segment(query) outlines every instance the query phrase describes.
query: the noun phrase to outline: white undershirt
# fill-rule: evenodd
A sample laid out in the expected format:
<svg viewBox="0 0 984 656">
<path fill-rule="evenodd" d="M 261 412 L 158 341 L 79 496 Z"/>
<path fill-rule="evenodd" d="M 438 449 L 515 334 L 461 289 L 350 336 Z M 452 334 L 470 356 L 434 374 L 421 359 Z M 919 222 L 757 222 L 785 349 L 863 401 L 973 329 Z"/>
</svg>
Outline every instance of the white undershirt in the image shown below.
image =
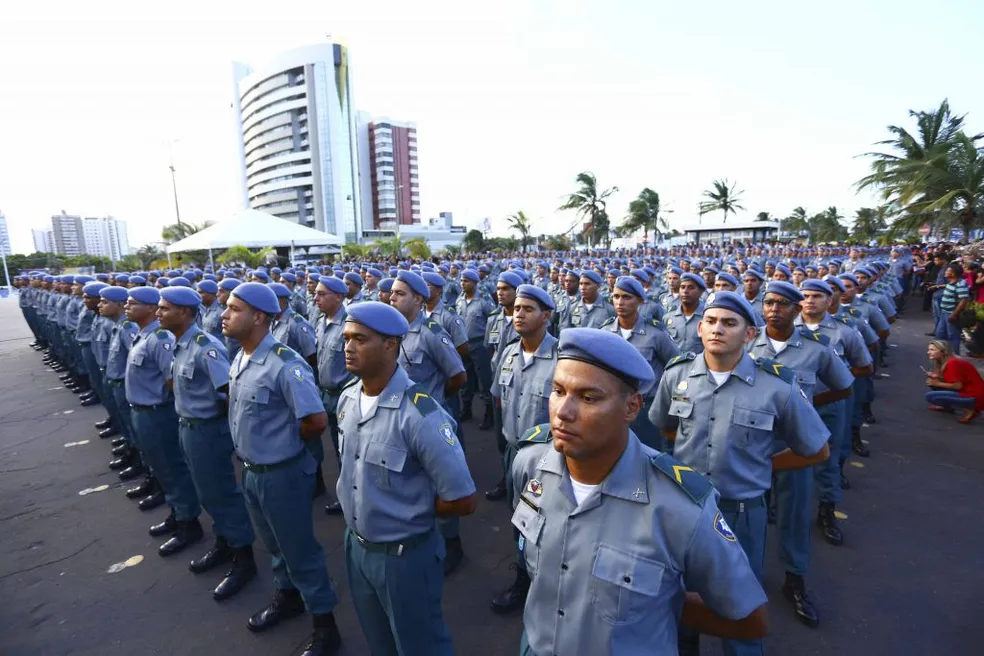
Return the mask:
<svg viewBox="0 0 984 656">
<path fill-rule="evenodd" d="M 626 329 L 619 327 L 619 331 L 622 335 L 624 339 L 629 340 L 630 337 L 632 333 L 632 329 Z"/>
<path fill-rule="evenodd" d="M 364 392 L 360 392 L 360 408 L 362 417 L 366 417 L 372 410 L 378 399 L 378 397 L 367 396 Z"/>
<path fill-rule="evenodd" d="M 787 341 L 779 341 L 775 340 L 770 337 L 769 340 L 776 354 L 781 353 L 787 346 Z"/>
<path fill-rule="evenodd" d="M 593 307 L 593 303 L 584 303 L 584 307 L 586 312 L 590 312 L 591 311 Z"/>
<path fill-rule="evenodd" d="M 715 382 L 716 386 L 720 386 L 727 380 L 731 373 L 730 371 L 726 372 L 719 372 L 713 371 L 708 369 L 708 374 L 712 377 Z"/>
<path fill-rule="evenodd" d="M 578 505 L 580 505 L 591 493 L 599 485 L 594 485 L 584 484 L 577 481 L 572 477 L 571 481 L 575 498 Z"/>
<path fill-rule="evenodd" d="M 530 352 L 523 350 L 521 350 L 524 365 L 525 365 L 532 361 L 536 352 Z"/>
<path fill-rule="evenodd" d="M 804 322 L 804 325 L 808 327 L 811 331 L 816 331 L 818 328 L 820 324 L 818 323 L 815 324 Z"/>
</svg>

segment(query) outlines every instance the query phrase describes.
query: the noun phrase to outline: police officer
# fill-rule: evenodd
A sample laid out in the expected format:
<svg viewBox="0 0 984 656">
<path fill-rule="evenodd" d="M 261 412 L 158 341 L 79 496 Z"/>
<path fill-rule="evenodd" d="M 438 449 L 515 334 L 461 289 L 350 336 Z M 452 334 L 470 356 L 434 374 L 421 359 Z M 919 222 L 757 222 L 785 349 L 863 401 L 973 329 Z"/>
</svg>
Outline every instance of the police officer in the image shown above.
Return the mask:
<svg viewBox="0 0 984 656">
<path fill-rule="evenodd" d="M 621 276 L 617 279 L 612 296 L 616 316 L 604 324 L 601 328 L 619 335 L 633 345 L 653 368 L 655 380 L 659 380 L 667 363 L 680 354 L 679 349 L 669 336 L 661 322 L 653 318 L 646 319 L 640 315 L 640 308 L 645 298 L 642 286 L 634 277 Z M 654 449 L 670 452 L 670 445 L 663 440 L 658 430 L 648 420 L 648 411 L 652 403 L 652 398 L 649 394 L 645 400 L 644 411 L 639 413 L 632 425 L 633 432 L 647 446 Z"/>
<path fill-rule="evenodd" d="M 658 387 L 649 418 L 674 444 L 674 456 L 687 466 L 707 476 L 722 497 L 718 505 L 727 524 L 732 526 L 758 580 L 762 581 L 767 520 L 764 494 L 771 486 L 772 472 L 808 467 L 827 459 L 829 433 L 796 381 L 793 371 L 776 362 L 763 359 L 755 361 L 744 350 L 756 335 L 754 311 L 743 297 L 731 292 L 710 293 L 697 329 L 705 350 L 699 356 L 689 352 L 669 362 Z M 762 654 L 761 641 L 725 641 L 726 654 Z M 775 454 L 773 440 L 783 440 L 789 448 Z"/>
<path fill-rule="evenodd" d="M 513 308 L 516 297 L 516 290 L 523 283 L 521 276 L 514 272 L 504 272 L 499 275 L 496 290 L 496 298 L 498 302 L 498 306 L 488 320 L 485 333 L 485 345 L 490 355 L 491 366 L 493 373 L 497 370 L 499 358 L 503 347 L 518 338 L 513 325 Z"/>
<path fill-rule="evenodd" d="M 344 330 L 346 366 L 362 380 L 344 390 L 338 406 L 342 466 L 336 490 L 346 519 L 345 548 L 349 584 L 359 620 L 373 654 L 426 654 L 430 656 L 453 653 L 450 636 L 441 615 L 443 540 L 435 529 L 435 517 L 468 515 L 476 509 L 475 487 L 456 436 L 452 420 L 422 386 L 414 384 L 398 361 L 409 323 L 396 308 L 371 301 L 350 306 Z M 394 283 L 394 294 L 411 286 L 402 279 Z"/>
<path fill-rule="evenodd" d="M 478 291 L 479 275 L 474 269 L 464 269 L 461 274 L 462 294 L 458 297 L 456 309 L 464 322 L 469 344 L 469 358 L 465 363 L 467 374 L 467 384 L 461 395 L 461 410 L 460 421 L 464 422 L 472 418 L 472 401 L 476 390 L 484 402 L 485 413 L 479 427 L 482 431 L 492 427 L 494 422 L 493 406 L 489 392 L 491 385 L 491 356 L 484 343 L 485 333 L 489 316 L 494 309 L 489 298 Z"/>
<path fill-rule="evenodd" d="M 231 364 L 229 414 L 234 446 L 244 464 L 243 490 L 253 525 L 271 555 L 277 592 L 271 604 L 248 619 L 248 628 L 254 632 L 266 631 L 284 620 L 304 613 L 305 607 L 312 614 L 314 630 L 303 656 L 316 656 L 337 653 L 341 640 L 332 611 L 338 600 L 325 567 L 324 552 L 314 536 L 311 510 L 317 464 L 302 441 L 320 439 L 328 421 L 310 368 L 293 350 L 278 342 L 269 331 L 272 320 L 281 311 L 275 293 L 263 284 L 245 283 L 233 289 L 223 316 L 223 334 L 238 340 L 242 348 Z"/>
<path fill-rule="evenodd" d="M 780 363 L 794 372 L 798 384 L 817 409 L 833 440 L 843 430 L 842 401 L 850 396 L 854 378 L 850 371 L 834 350 L 830 339 L 805 327 L 796 328 L 794 321 L 799 315 L 803 294 L 792 283 L 772 281 L 766 285 L 763 303 L 766 324 L 747 352 L 754 358 L 767 358 Z M 773 492 L 778 511 L 777 522 L 780 533 L 780 560 L 786 571 L 783 593 L 803 623 L 814 628 L 819 625 L 819 616 L 806 590 L 804 579 L 810 564 L 810 533 L 813 493 L 814 472 L 812 468 L 781 472 L 775 474 Z M 832 412 L 824 412 L 823 407 L 840 403 Z M 815 285 L 818 281 L 804 281 L 803 284 Z"/>
<path fill-rule="evenodd" d="M 75 337 L 79 347 L 79 353 L 87 383 L 88 390 L 80 395 L 80 405 L 86 407 L 99 404 L 103 393 L 102 386 L 102 377 L 92 351 L 91 345 L 96 333 L 100 330 L 98 319 L 98 287 L 90 288 L 91 294 L 85 294 L 85 287 L 96 282 L 90 278 L 79 275 L 76 279 L 82 301 L 82 308 L 78 316 L 78 326 L 76 330 Z"/>
<path fill-rule="evenodd" d="M 452 342 L 463 362 L 466 362 L 469 354 L 468 341 L 464 323 L 457 314 L 453 306 L 446 305 L 443 298 L 443 288 L 449 282 L 439 274 L 434 272 L 423 272 L 422 276 L 427 284 L 430 295 L 425 303 L 424 312 L 425 318 L 438 322 L 448 333 Z M 460 421 L 461 405 L 460 394 L 456 393 L 447 397 L 445 406 L 449 413 L 456 422 Z"/>
<path fill-rule="evenodd" d="M 317 369 L 317 347 L 314 328 L 305 318 L 295 312 L 290 305 L 291 297 L 290 290 L 284 285 L 280 283 L 270 283 L 269 287 L 276 293 L 282 312 L 274 319 L 271 329 L 275 339 L 291 348 L 305 359 L 313 369 Z"/>
<path fill-rule="evenodd" d="M 232 291 L 242 282 L 237 279 L 230 277 L 225 277 L 219 284 L 216 298 L 219 305 L 220 313 L 219 318 L 220 322 L 219 325 L 221 337 L 223 338 L 230 360 L 234 359 L 239 350 L 239 344 L 235 339 L 227 336 L 221 329 L 221 317 L 225 310 Z"/>
<path fill-rule="evenodd" d="M 501 408 L 503 442 L 502 461 L 505 480 L 498 487 L 486 493 L 488 500 L 496 500 L 506 495 L 512 508 L 513 492 L 511 481 L 512 464 L 518 452 L 520 436 L 530 427 L 547 421 L 553 374 L 557 359 L 557 339 L 549 334 L 548 330 L 555 305 L 552 298 L 540 287 L 525 284 L 518 287 L 514 306 L 513 321 L 519 339 L 504 346 L 493 380 L 492 394 Z M 491 606 L 495 613 L 508 613 L 523 607 L 530 587 L 530 577 L 520 556 L 516 563 L 516 579 L 509 588 L 492 599 Z"/>
<path fill-rule="evenodd" d="M 381 280 L 378 286 L 379 293 L 378 296 L 378 301 L 389 305 L 390 294 L 395 278 L 386 278 Z"/>
<path fill-rule="evenodd" d="M 130 415 L 130 407 L 125 394 L 125 379 L 128 354 L 132 340 L 139 327 L 126 319 L 123 306 L 129 297 L 125 288 L 112 286 L 103 288 L 99 292 L 100 297 L 99 312 L 112 323 L 107 348 L 105 374 L 108 397 L 112 397 L 110 413 L 114 420 L 114 426 L 100 431 L 99 436 L 104 439 L 113 436 L 117 431 L 123 435 L 125 449 L 114 453 L 118 458 L 110 463 L 110 469 L 123 470 L 133 466 L 138 468 L 142 467 Z M 162 493 L 147 501 L 141 501 L 141 509 L 148 510 L 164 502 Z"/>
<path fill-rule="evenodd" d="M 200 319 L 201 317 L 201 327 L 203 331 L 217 338 L 222 341 L 221 324 L 222 305 L 217 298 L 219 287 L 215 281 L 209 280 L 203 280 L 197 284 L 197 290 L 201 297 L 202 301 Z"/>
<path fill-rule="evenodd" d="M 173 534 L 157 551 L 164 557 L 176 554 L 204 536 L 199 520 L 200 504 L 178 437 L 178 417 L 175 411 L 173 395 L 167 382 L 171 377 L 174 343 L 174 335 L 161 327 L 156 317 L 160 295 L 157 289 L 147 287 L 130 288 L 126 309 L 127 318 L 138 327 L 128 354 L 124 385 L 136 442 L 144 461 L 162 488 L 171 513 L 164 524 L 172 527 Z M 153 530 L 156 535 L 167 534 L 161 530 Z"/>
<path fill-rule="evenodd" d="M 348 289 L 345 302 L 346 307 L 352 304 L 364 301 L 364 296 L 362 290 L 365 284 L 365 282 L 359 274 L 353 271 L 344 274 L 343 281 Z"/>
<path fill-rule="evenodd" d="M 676 654 L 678 625 L 683 621 L 704 632 L 730 637 L 755 638 L 766 633 L 765 595 L 720 508 L 710 482 L 690 468 L 640 443 L 629 427 L 654 381 L 652 366 L 625 339 L 607 330 L 572 329 L 561 332 L 557 367 L 554 373 L 548 423 L 532 428 L 523 436 L 521 449 L 511 469 L 516 500 L 512 523 L 520 531 L 519 546 L 533 579 L 524 615 L 521 655 L 550 654 Z"/>
<path fill-rule="evenodd" d="M 593 270 L 584 270 L 579 277 L 579 298 L 568 304 L 560 320 L 559 328 L 583 327 L 598 328 L 615 315 L 613 307 L 598 295 L 602 282 L 601 276 Z"/>
<path fill-rule="evenodd" d="M 341 280 L 332 276 L 320 277 L 315 292 L 315 299 L 320 315 L 315 328 L 318 348 L 317 357 L 317 378 L 334 453 L 340 467 L 338 435 L 337 404 L 343 388 L 354 381 L 355 377 L 345 368 L 343 327 L 347 313 L 343 302 L 348 289 Z M 318 464 L 316 475 L 316 489 L 324 487 L 322 468 L 324 457 L 324 447 L 320 438 L 305 442 Z M 331 514 L 341 513 L 341 505 L 337 499 L 326 501 L 325 512 Z"/>
<path fill-rule="evenodd" d="M 190 570 L 196 574 L 208 571 L 231 560 L 234 564 L 212 594 L 218 602 L 234 595 L 257 574 L 252 549 L 254 534 L 232 464 L 233 445 L 227 415 L 227 397 L 229 378 L 229 365 L 222 341 L 199 328 L 195 320 L 201 304 L 201 296 L 188 287 L 169 287 L 161 291 L 157 315 L 162 327 L 175 335 L 169 385 L 173 389 L 180 445 L 201 503 L 213 518 L 214 545 L 202 557 L 190 562 Z"/>
<path fill-rule="evenodd" d="M 704 348 L 697 330 L 703 315 L 704 305 L 700 298 L 706 291 L 706 286 L 701 276 L 690 272 L 680 275 L 679 294 L 679 305 L 665 313 L 663 321 L 668 333 L 681 351 L 698 353 Z"/>
</svg>

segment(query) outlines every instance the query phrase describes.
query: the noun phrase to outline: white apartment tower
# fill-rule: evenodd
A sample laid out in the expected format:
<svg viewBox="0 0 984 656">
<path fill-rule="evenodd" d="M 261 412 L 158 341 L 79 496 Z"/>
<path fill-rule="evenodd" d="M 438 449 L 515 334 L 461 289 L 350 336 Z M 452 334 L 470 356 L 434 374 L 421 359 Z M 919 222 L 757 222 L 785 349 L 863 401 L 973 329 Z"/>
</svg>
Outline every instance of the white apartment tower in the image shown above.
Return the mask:
<svg viewBox="0 0 984 656">
<path fill-rule="evenodd" d="M 125 222 L 111 217 L 102 217 L 96 218 L 88 217 L 83 220 L 83 229 L 85 245 L 85 252 L 90 255 L 105 257 L 115 262 L 120 260 L 129 253 L 129 247 L 127 233 L 127 227 Z"/>
</svg>

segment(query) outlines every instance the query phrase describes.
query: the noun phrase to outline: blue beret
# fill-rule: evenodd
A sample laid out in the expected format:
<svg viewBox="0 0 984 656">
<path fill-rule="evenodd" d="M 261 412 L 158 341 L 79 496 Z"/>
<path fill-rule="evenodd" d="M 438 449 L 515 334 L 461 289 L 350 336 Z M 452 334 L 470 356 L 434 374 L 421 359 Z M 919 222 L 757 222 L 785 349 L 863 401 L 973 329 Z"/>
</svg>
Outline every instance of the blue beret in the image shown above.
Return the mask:
<svg viewBox="0 0 984 656">
<path fill-rule="evenodd" d="M 168 270 L 166 274 L 167 278 L 172 278 L 176 277 L 181 276 L 181 272 L 177 270 Z"/>
<path fill-rule="evenodd" d="M 120 273 L 122 274 L 116 274 L 115 279 L 117 283 L 128 283 L 130 278 L 129 275 Z"/>
<path fill-rule="evenodd" d="M 182 276 L 177 276 L 169 280 L 168 287 L 191 287 L 191 283 L 189 279 Z"/>
<path fill-rule="evenodd" d="M 80 284 L 84 285 L 88 283 L 95 281 L 91 276 L 85 275 L 75 275 L 74 278 L 74 284 Z"/>
<path fill-rule="evenodd" d="M 372 301 L 353 304 L 348 307 L 346 321 L 359 323 L 385 336 L 403 337 L 408 331 L 408 322 L 400 312 L 388 304 Z"/>
<path fill-rule="evenodd" d="M 359 286 L 364 286 L 365 283 L 362 277 L 358 274 L 354 272 L 349 272 L 344 274 L 344 280 L 351 282 Z"/>
<path fill-rule="evenodd" d="M 216 281 L 216 275 L 211 273 L 207 273 L 202 276 L 203 280 Z"/>
<path fill-rule="evenodd" d="M 279 298 L 291 298 L 291 291 L 286 286 L 281 283 L 271 282 L 273 283 L 268 283 L 268 287 L 274 291 L 275 295 Z"/>
<path fill-rule="evenodd" d="M 164 287 L 168 287 L 169 285 L 169 279 L 165 277 L 159 277 L 155 284 L 163 288 Z"/>
<path fill-rule="evenodd" d="M 739 314 L 751 325 L 756 325 L 756 317 L 755 312 L 752 307 L 744 297 L 734 292 L 726 291 L 720 291 L 709 294 L 705 302 L 705 310 L 717 308 L 730 310 Z"/>
<path fill-rule="evenodd" d="M 445 285 L 447 281 L 439 274 L 428 271 L 423 273 L 423 278 L 426 283 L 433 285 L 442 289 Z"/>
<path fill-rule="evenodd" d="M 508 271 L 500 274 L 497 281 L 504 283 L 516 289 L 523 283 L 523 278 L 517 273 L 512 271 Z"/>
<path fill-rule="evenodd" d="M 765 291 L 766 294 L 771 293 L 777 294 L 785 297 L 797 303 L 803 300 L 803 295 L 795 285 L 791 283 L 783 281 L 773 281 L 766 282 Z"/>
<path fill-rule="evenodd" d="M 681 283 L 684 281 L 688 281 L 692 282 L 702 289 L 706 290 L 706 284 L 702 277 L 694 273 L 690 272 L 686 272 L 681 275 Z"/>
<path fill-rule="evenodd" d="M 145 285 L 147 281 L 145 277 L 138 275 L 131 275 L 129 281 L 132 284 L 141 285 Z M 76 279 L 77 280 L 78 276 Z"/>
<path fill-rule="evenodd" d="M 370 266 L 367 270 L 367 275 L 371 275 L 377 278 L 382 278 L 383 276 L 382 272 L 378 269 Z"/>
<path fill-rule="evenodd" d="M 272 315 L 280 314 L 281 310 L 275 292 L 265 284 L 256 282 L 249 282 L 238 285 L 232 292 L 232 296 L 236 297 L 261 312 Z"/>
<path fill-rule="evenodd" d="M 843 280 L 848 280 L 852 282 L 856 287 L 860 286 L 859 282 L 853 273 L 842 273 L 838 276 Z"/>
<path fill-rule="evenodd" d="M 260 269 L 256 269 L 258 270 L 253 271 L 251 275 L 264 281 L 269 281 L 270 278 L 267 272 Z"/>
<path fill-rule="evenodd" d="M 669 270 L 670 272 L 675 274 L 681 277 L 684 273 L 683 269 L 677 266 L 672 266 Z"/>
<path fill-rule="evenodd" d="M 875 276 L 875 272 L 871 269 L 867 267 L 859 267 L 853 271 L 855 278 L 858 274 L 862 274 L 870 278 Z"/>
<path fill-rule="evenodd" d="M 636 278 L 629 276 L 622 276 L 617 279 L 615 283 L 615 287 L 624 291 L 628 292 L 637 296 L 641 299 L 645 299 L 645 292 L 640 282 Z"/>
<path fill-rule="evenodd" d="M 239 285 L 243 283 L 237 279 L 233 278 L 224 278 L 218 285 L 219 289 L 227 290 L 230 291 L 234 289 Z"/>
<path fill-rule="evenodd" d="M 109 286 L 105 283 L 101 282 L 91 282 L 86 284 L 83 288 L 83 294 L 89 296 L 94 297 L 98 297 L 100 291 Z"/>
<path fill-rule="evenodd" d="M 125 302 L 128 297 L 127 290 L 124 288 L 116 286 L 107 286 L 99 290 L 99 296 L 109 301 L 116 302 Z"/>
<path fill-rule="evenodd" d="M 329 291 L 340 294 L 345 295 L 348 293 L 348 289 L 343 281 L 333 276 L 321 276 L 318 280 L 318 284 L 322 285 Z"/>
<path fill-rule="evenodd" d="M 316 272 L 311 272 L 308 276 L 309 281 L 313 281 L 318 282 L 321 278 L 321 274 L 320 274 Z M 326 278 L 331 276 L 325 276 Z"/>
<path fill-rule="evenodd" d="M 784 274 L 788 277 L 791 277 L 791 272 L 788 267 L 782 264 L 775 265 L 775 271 L 780 272 Z"/>
<path fill-rule="evenodd" d="M 197 288 L 200 293 L 217 294 L 219 288 L 219 284 L 214 281 L 206 279 L 198 283 Z"/>
<path fill-rule="evenodd" d="M 735 277 L 730 274 L 721 272 L 723 273 L 717 273 L 716 280 L 722 280 L 738 288 L 740 282 Z"/>
<path fill-rule="evenodd" d="M 846 288 L 841 281 L 838 276 L 830 275 L 826 275 L 823 280 L 831 287 L 831 291 L 836 286 L 841 293 L 845 292 Z"/>
<path fill-rule="evenodd" d="M 450 269 L 447 265 L 443 264 L 437 267 L 438 270 L 447 275 L 450 271 Z"/>
<path fill-rule="evenodd" d="M 179 286 L 169 286 L 159 292 L 160 298 L 174 305 L 197 308 L 201 303 L 201 296 L 195 291 L 189 287 Z"/>
<path fill-rule="evenodd" d="M 293 283 L 297 283 L 297 277 L 294 273 L 288 272 L 284 272 L 281 276 L 283 280 Z"/>
<path fill-rule="evenodd" d="M 128 294 L 130 298 L 142 304 L 153 305 L 157 305 L 160 299 L 160 295 L 158 290 L 152 287 L 136 287 L 128 290 Z"/>
<path fill-rule="evenodd" d="M 828 295 L 832 295 L 832 289 L 830 285 L 822 280 L 812 279 L 804 280 L 801 286 L 801 291 L 811 291 L 822 292 Z M 842 288 L 841 291 L 845 291 Z M 840 284 L 838 280 L 838 285 Z"/>
<path fill-rule="evenodd" d="M 558 355 L 559 360 L 572 359 L 584 362 L 600 368 L 616 376 L 644 395 L 649 391 L 655 381 L 655 373 L 650 365 L 637 349 L 620 335 L 607 330 L 600 330 L 589 328 L 569 328 L 561 331 Z"/>
<path fill-rule="evenodd" d="M 425 299 L 429 298 L 430 292 L 425 281 L 419 274 L 410 271 L 400 270 L 396 279 L 408 285 L 414 293 L 421 295 Z"/>
<path fill-rule="evenodd" d="M 483 264 L 478 266 L 478 272 L 487 274 L 489 271 L 489 267 Z"/>
<path fill-rule="evenodd" d="M 516 293 L 517 298 L 525 298 L 537 301 L 543 306 L 550 310 L 555 310 L 555 304 L 553 300 L 547 292 L 538 286 L 526 284 L 522 284 L 517 287 Z"/>
<path fill-rule="evenodd" d="M 461 273 L 461 278 L 471 280 L 475 282 L 479 282 L 479 277 L 478 273 L 473 269 L 464 269 Z"/>
<path fill-rule="evenodd" d="M 274 268 L 270 269 L 270 273 L 272 273 L 281 274 L 282 272 L 281 268 L 277 267 L 272 267 Z"/>
<path fill-rule="evenodd" d="M 388 274 L 391 278 L 395 278 L 399 270 L 397 267 L 390 267 L 388 270 Z"/>
<path fill-rule="evenodd" d="M 106 273 L 96 273 L 95 276 L 96 280 L 103 282 L 107 282 L 110 276 Z"/>
<path fill-rule="evenodd" d="M 378 286 L 378 289 L 383 292 L 390 292 L 392 288 L 393 282 L 395 282 L 395 278 L 386 278 L 381 280 Z"/>
<path fill-rule="evenodd" d="M 765 279 L 764 275 L 755 268 L 748 268 L 744 273 L 743 277 L 750 277 L 748 276 L 754 277 L 760 280 L 760 281 L 764 281 Z"/>
<path fill-rule="evenodd" d="M 651 279 L 651 275 L 643 269 L 631 269 L 630 274 L 638 278 L 643 282 L 647 282 Z"/>
<path fill-rule="evenodd" d="M 579 277 L 582 278 L 587 278 L 596 284 L 601 285 L 603 281 L 600 275 L 596 271 L 585 269 L 587 270 L 582 271 Z"/>
</svg>

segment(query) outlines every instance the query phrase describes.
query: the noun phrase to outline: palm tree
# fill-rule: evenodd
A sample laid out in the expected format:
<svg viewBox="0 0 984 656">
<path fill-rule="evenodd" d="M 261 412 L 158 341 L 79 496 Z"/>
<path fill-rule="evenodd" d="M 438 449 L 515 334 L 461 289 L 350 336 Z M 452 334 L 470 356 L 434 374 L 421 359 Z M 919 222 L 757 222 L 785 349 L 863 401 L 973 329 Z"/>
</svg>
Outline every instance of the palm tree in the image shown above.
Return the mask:
<svg viewBox="0 0 984 656">
<path fill-rule="evenodd" d="M 700 202 L 699 210 L 700 216 L 713 211 L 722 210 L 724 217 L 723 223 L 726 223 L 728 213 L 736 214 L 738 210 L 746 209 L 740 204 L 742 191 L 736 191 L 736 183 L 729 185 L 727 178 L 713 181 L 713 189 L 703 191 L 703 196 L 709 200 Z"/>
<path fill-rule="evenodd" d="M 857 211 L 851 231 L 851 238 L 860 242 L 865 243 L 871 240 L 879 230 L 883 230 L 888 226 L 885 218 L 887 211 L 886 206 L 882 206 L 877 209 L 871 208 L 862 208 Z"/>
<path fill-rule="evenodd" d="M 844 239 L 847 235 L 847 229 L 839 222 L 843 218 L 839 213 L 836 207 L 830 206 L 825 212 L 814 215 L 809 221 L 810 235 L 811 242 L 820 242 L 839 241 Z"/>
<path fill-rule="evenodd" d="M 942 214 L 955 220 L 963 227 L 965 238 L 969 238 L 970 232 L 984 204 L 984 149 L 977 146 L 976 142 L 982 136 L 970 137 L 961 132 L 953 138 L 952 148 L 946 153 L 940 153 L 928 162 L 921 175 L 902 191 L 899 201 L 906 205 L 906 210 L 917 215 L 931 215 Z M 937 190 L 940 195 L 935 199 L 929 193 L 919 194 L 919 188 Z"/>
<path fill-rule="evenodd" d="M 567 199 L 558 209 L 563 210 L 574 210 L 577 218 L 567 232 L 573 231 L 579 221 L 588 220 L 590 226 L 583 232 L 590 232 L 593 245 L 603 240 L 607 243 L 610 239 L 610 223 L 606 209 L 606 199 L 613 193 L 618 192 L 618 187 L 613 187 L 599 192 L 596 177 L 592 172 L 583 172 L 578 174 L 576 178 L 579 188 L 576 192 L 569 195 Z"/>
<path fill-rule="evenodd" d="M 510 228 L 520 234 L 520 245 L 524 252 L 529 241 L 529 236 L 532 228 L 530 220 L 523 211 L 519 211 L 507 217 L 507 222 Z"/>
<path fill-rule="evenodd" d="M 154 261 L 165 259 L 167 255 L 159 248 L 155 245 L 151 244 L 147 244 L 138 249 L 135 254 L 141 263 L 141 269 L 150 269 Z"/>
<path fill-rule="evenodd" d="M 623 236 L 637 232 L 641 228 L 644 234 L 643 242 L 648 242 L 648 233 L 651 226 L 654 232 L 654 242 L 659 242 L 662 234 L 669 230 L 668 222 L 660 214 L 660 198 L 658 193 L 649 188 L 644 188 L 635 200 L 630 202 L 628 212 L 623 222 L 617 230 L 618 234 Z"/>
<path fill-rule="evenodd" d="M 266 263 L 270 255 L 275 254 L 275 249 L 272 247 L 267 247 L 254 252 L 244 246 L 236 245 L 228 249 L 215 260 L 221 264 L 233 264 L 238 263 L 250 268 L 255 268 L 261 266 Z"/>
<path fill-rule="evenodd" d="M 432 252 L 424 237 L 420 237 L 407 240 L 404 245 L 408 255 L 413 259 L 424 260 L 428 259 L 432 256 Z"/>
<path fill-rule="evenodd" d="M 162 238 L 166 244 L 172 244 L 213 225 L 213 221 L 206 221 L 200 224 L 194 224 L 185 222 L 181 222 L 165 226 L 161 231 Z"/>
<path fill-rule="evenodd" d="M 795 208 L 786 218 L 780 221 L 780 229 L 784 232 L 792 234 L 799 234 L 809 231 L 809 227 L 807 211 L 801 206 Z"/>
<path fill-rule="evenodd" d="M 770 213 L 766 211 L 762 211 L 757 214 L 755 221 L 758 222 L 769 222 L 773 221 L 773 219 L 770 214 Z"/>
</svg>

